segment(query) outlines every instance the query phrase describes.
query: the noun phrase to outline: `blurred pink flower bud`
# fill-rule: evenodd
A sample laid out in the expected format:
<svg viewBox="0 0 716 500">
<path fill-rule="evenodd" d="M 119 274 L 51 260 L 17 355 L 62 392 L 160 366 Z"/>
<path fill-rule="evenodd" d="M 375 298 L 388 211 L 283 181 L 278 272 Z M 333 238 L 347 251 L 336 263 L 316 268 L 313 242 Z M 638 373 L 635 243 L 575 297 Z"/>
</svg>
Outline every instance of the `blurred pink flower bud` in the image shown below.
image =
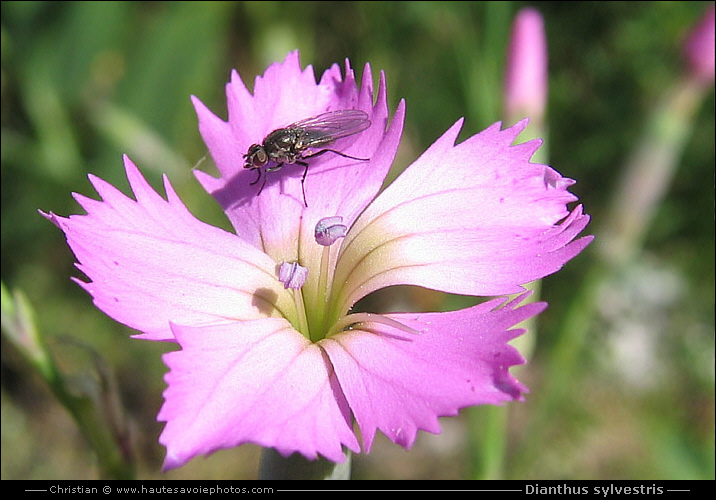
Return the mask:
<svg viewBox="0 0 716 500">
<path fill-rule="evenodd" d="M 715 18 L 714 3 L 713 3 L 699 23 L 690 33 L 684 46 L 684 55 L 686 59 L 686 65 L 691 76 L 705 84 L 712 84 L 714 80 L 715 66 Z"/>
<path fill-rule="evenodd" d="M 510 121 L 528 117 L 534 120 L 543 121 L 547 99 L 547 73 L 548 61 L 547 44 L 542 16 L 536 9 L 526 8 L 519 11 L 513 23 L 506 70 L 505 89 L 505 108 L 506 116 Z"/>
</svg>

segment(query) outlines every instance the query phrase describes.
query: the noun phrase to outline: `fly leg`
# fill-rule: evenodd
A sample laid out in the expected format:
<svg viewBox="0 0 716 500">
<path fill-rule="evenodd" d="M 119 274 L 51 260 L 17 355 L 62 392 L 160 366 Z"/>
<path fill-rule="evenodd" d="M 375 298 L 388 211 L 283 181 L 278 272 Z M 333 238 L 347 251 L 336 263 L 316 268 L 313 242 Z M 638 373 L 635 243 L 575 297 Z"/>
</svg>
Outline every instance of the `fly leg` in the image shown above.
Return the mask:
<svg viewBox="0 0 716 500">
<path fill-rule="evenodd" d="M 304 204 L 306 208 L 308 207 L 306 199 L 305 188 L 305 181 L 308 171 L 308 163 L 304 161 L 297 161 L 295 163 L 304 167 L 304 170 L 301 181 L 303 198 L 304 198 Z"/>
<path fill-rule="evenodd" d="M 360 161 L 368 161 L 368 158 L 360 158 L 348 155 L 339 151 L 330 149 L 323 149 L 317 152 L 307 155 L 303 155 L 302 158 L 305 159 L 315 157 L 327 152 L 331 152 L 336 154 L 345 158 L 352 159 Z"/>
<path fill-rule="evenodd" d="M 314 158 L 323 154 L 329 152 L 333 153 L 345 158 L 361 161 L 367 161 L 370 159 L 354 157 L 338 151 L 330 149 L 322 149 L 322 150 L 306 155 L 301 156 L 302 159 Z M 302 187 L 302 191 L 304 200 L 304 204 L 307 208 L 307 204 L 305 192 L 305 181 L 308 171 L 308 163 L 300 160 L 295 162 L 295 163 L 304 167 L 304 170 L 301 181 Z"/>
<path fill-rule="evenodd" d="M 304 183 L 308 172 L 308 162 L 298 160 L 293 163 L 303 166 L 304 170 L 301 181 L 302 187 L 302 191 L 304 202 L 305 207 L 308 207 L 305 192 L 305 187 Z M 281 163 L 273 167 L 267 168 L 266 169 L 263 176 L 264 180 L 256 196 L 260 195 L 266 184 L 268 172 L 275 171 L 281 169 L 284 165 L 284 163 Z M 261 171 L 259 168 L 259 177 L 253 182 L 250 184 L 252 185 L 256 184 L 260 179 L 261 175 Z"/>
<path fill-rule="evenodd" d="M 281 163 L 274 167 L 266 168 L 263 176 L 264 180 L 259 190 L 256 195 L 256 196 L 260 195 L 266 185 L 268 172 L 278 170 L 283 167 L 284 163 Z M 256 169 L 258 173 L 258 178 L 253 182 L 249 185 L 254 185 L 258 183 L 261 178 L 261 168 Z"/>
<path fill-rule="evenodd" d="M 258 183 L 261 178 L 261 169 L 259 168 L 254 169 L 256 170 L 258 175 L 255 181 L 251 182 L 250 185 L 254 185 Z"/>
</svg>

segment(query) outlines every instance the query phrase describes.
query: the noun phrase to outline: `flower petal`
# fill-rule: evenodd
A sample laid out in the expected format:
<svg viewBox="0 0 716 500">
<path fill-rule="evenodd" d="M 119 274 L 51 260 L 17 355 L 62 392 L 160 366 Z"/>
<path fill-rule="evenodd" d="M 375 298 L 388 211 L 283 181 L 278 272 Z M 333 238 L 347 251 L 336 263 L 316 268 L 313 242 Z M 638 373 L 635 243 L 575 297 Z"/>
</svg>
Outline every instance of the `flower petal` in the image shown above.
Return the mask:
<svg viewBox="0 0 716 500">
<path fill-rule="evenodd" d="M 339 156 L 329 153 L 320 157 L 322 161 L 316 161 L 310 165 L 305 187 L 309 205 L 307 213 L 312 218 L 314 213 L 323 216 L 339 215 L 343 217 L 345 224 L 352 225 L 356 218 L 375 197 L 382 186 L 397 152 L 402 133 L 405 114 L 405 101 L 400 101 L 395 112 L 392 122 L 388 122 L 388 111 L 385 75 L 381 72 L 376 105 L 372 105 L 373 96 L 372 87 L 372 74 L 370 65 L 366 64 L 363 73 L 363 80 L 358 99 L 362 109 L 370 109 L 369 113 L 372 124 L 369 129 L 355 136 L 347 138 L 350 147 L 341 147 L 341 141 L 329 147 L 356 157 L 370 158 L 367 162 L 347 161 Z M 346 61 L 346 73 L 352 75 L 352 70 Z M 314 219 L 309 219 L 309 225 L 313 225 Z M 325 74 L 322 83 L 327 80 Z"/>
<path fill-rule="evenodd" d="M 91 294 L 97 307 L 116 320 L 143 332 L 140 337 L 153 340 L 173 340 L 169 322 L 199 325 L 279 315 L 277 308 L 288 317 L 295 316 L 293 300 L 277 280 L 275 262 L 236 236 L 202 222 L 193 217 L 179 199 L 165 177 L 166 201 L 152 189 L 132 162 L 125 157 L 126 172 L 137 201 L 133 200 L 99 178 L 90 175 L 90 180 L 102 198 L 98 201 L 75 194 L 77 201 L 87 210 L 87 215 L 75 215 L 65 218 L 52 214 L 43 214 L 64 231 L 78 262 L 77 267 L 89 278 L 90 282 L 76 281 Z"/>
<path fill-rule="evenodd" d="M 393 441 L 407 448 L 411 448 L 419 429 L 434 433 L 440 432 L 438 417 L 458 414 L 459 408 L 480 404 L 499 404 L 512 400 L 521 400 L 526 389 L 508 373 L 508 367 L 525 362 L 518 352 L 506 343 L 524 330 L 508 330 L 515 324 L 538 313 L 547 306 L 543 303 L 532 303 L 517 308 L 524 295 L 499 308 L 504 299 L 496 299 L 465 310 L 441 313 L 391 314 L 387 316 L 423 333 L 415 336 L 382 323 L 365 324 L 320 342 L 330 358 L 340 385 L 360 428 L 365 452 L 369 450 L 376 431 L 380 430 Z"/>
<path fill-rule="evenodd" d="M 474 295 L 496 295 L 516 293 L 522 290 L 521 285 L 554 272 L 583 249 L 593 238 L 587 237 L 572 242 L 573 238 L 586 226 L 589 220 L 579 207 L 570 214 L 565 204 L 577 199 L 566 190 L 574 181 L 562 177 L 550 167 L 528 162 L 539 144 L 537 140 L 511 147 L 512 142 L 525 125 L 524 121 L 503 131 L 497 124 L 460 144 L 454 145 L 461 123 L 455 125 L 389 186 L 364 212 L 345 238 L 337 266 L 335 282 L 345 283 L 338 302 L 347 307 L 374 290 L 395 284 L 412 284 L 454 293 Z"/>
<path fill-rule="evenodd" d="M 297 451 L 310 459 L 315 459 L 319 454 L 335 462 L 342 462 L 345 458 L 341 445 L 358 452 L 359 446 L 351 425 L 350 412 L 323 351 L 296 331 L 284 319 L 270 318 L 208 327 L 187 327 L 172 325 L 175 336 L 183 350 L 165 354 L 164 360 L 171 370 L 166 376 L 165 402 L 157 418 L 167 423 L 159 441 L 167 447 L 165 469 L 179 467 L 195 456 L 248 443 L 275 448 L 286 456 Z"/>
<path fill-rule="evenodd" d="M 337 64 L 327 70 L 317 85 L 311 66 L 301 71 L 297 52 L 293 52 L 281 63 L 270 66 L 263 76 L 256 79 L 253 97 L 248 91 L 235 71 L 226 90 L 229 113 L 228 121 L 221 120 L 194 97 L 201 133 L 221 174 L 219 180 L 198 170 L 195 175 L 205 188 L 221 204 L 239 236 L 269 254 L 277 261 L 304 261 L 304 256 L 298 254 L 299 242 L 312 242 L 314 225 L 323 217 L 339 215 L 350 225 L 379 190 L 397 151 L 404 118 L 404 103 L 400 104 L 389 128 L 385 78 L 382 74 L 376 102 L 373 106 L 372 73 L 368 64 L 364 69 L 362 87 L 358 89 L 352 70 L 347 62 L 345 81 Z M 328 147 L 359 158 L 370 158 L 366 162 L 349 159 L 330 152 L 308 160 L 308 173 L 304 185 L 308 209 L 304 205 L 302 186 L 303 166 L 286 164 L 282 169 L 258 175 L 256 171 L 243 168 L 243 156 L 252 144 L 261 143 L 270 132 L 300 120 L 334 109 L 360 109 L 368 113 L 372 126 L 368 129 Z"/>
</svg>

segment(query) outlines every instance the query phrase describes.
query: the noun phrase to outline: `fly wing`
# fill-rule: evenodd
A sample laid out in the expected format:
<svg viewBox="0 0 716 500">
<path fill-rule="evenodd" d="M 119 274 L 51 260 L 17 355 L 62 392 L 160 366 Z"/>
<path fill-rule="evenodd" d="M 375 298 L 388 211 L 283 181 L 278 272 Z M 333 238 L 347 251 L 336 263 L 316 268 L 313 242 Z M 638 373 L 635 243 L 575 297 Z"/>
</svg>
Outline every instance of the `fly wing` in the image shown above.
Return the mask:
<svg viewBox="0 0 716 500">
<path fill-rule="evenodd" d="M 360 110 L 352 109 L 330 111 L 294 123 L 285 128 L 298 129 L 302 132 L 303 141 L 307 147 L 316 147 L 332 143 L 337 140 L 346 137 L 359 133 L 370 127 L 371 123 L 366 113 Z"/>
</svg>

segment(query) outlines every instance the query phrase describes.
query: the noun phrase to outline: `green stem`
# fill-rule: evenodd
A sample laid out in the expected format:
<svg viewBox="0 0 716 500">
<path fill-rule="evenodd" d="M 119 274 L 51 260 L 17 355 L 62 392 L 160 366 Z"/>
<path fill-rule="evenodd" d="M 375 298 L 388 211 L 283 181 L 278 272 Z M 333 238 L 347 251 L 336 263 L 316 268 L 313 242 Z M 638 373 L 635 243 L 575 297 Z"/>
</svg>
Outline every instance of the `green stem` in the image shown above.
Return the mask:
<svg viewBox="0 0 716 500">
<path fill-rule="evenodd" d="M 11 295 L 2 283 L 2 328 L 3 332 L 47 383 L 57 399 L 71 414 L 80 430 L 90 444 L 97 457 L 102 479 L 131 479 L 135 477 L 134 459 L 128 432 L 123 418 L 117 390 L 112 383 L 112 376 L 104 367 L 104 363 L 92 352 L 92 364 L 98 375 L 99 387 L 89 393 L 85 390 L 73 390 L 71 381 L 59 368 L 36 324 L 34 311 L 24 294 L 18 291 Z"/>
<path fill-rule="evenodd" d="M 504 479 L 504 469 L 507 434 L 507 425 L 510 406 L 485 406 L 469 408 L 468 418 L 470 429 L 479 429 L 479 433 L 475 431 L 469 433 L 472 441 L 470 448 L 473 455 L 471 461 L 473 465 L 472 478 L 479 480 L 495 480 Z"/>
<path fill-rule="evenodd" d="M 347 452 L 346 460 L 341 463 L 335 463 L 320 457 L 315 460 L 309 460 L 297 453 L 285 457 L 275 450 L 270 448 L 265 448 L 262 453 L 259 471 L 259 479 L 269 479 L 274 480 L 278 479 L 331 480 L 345 480 L 350 479 L 351 453 Z"/>
</svg>

